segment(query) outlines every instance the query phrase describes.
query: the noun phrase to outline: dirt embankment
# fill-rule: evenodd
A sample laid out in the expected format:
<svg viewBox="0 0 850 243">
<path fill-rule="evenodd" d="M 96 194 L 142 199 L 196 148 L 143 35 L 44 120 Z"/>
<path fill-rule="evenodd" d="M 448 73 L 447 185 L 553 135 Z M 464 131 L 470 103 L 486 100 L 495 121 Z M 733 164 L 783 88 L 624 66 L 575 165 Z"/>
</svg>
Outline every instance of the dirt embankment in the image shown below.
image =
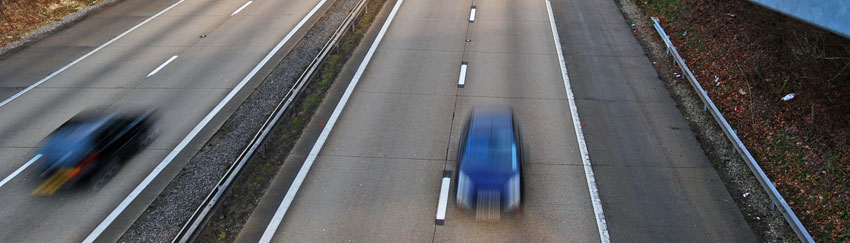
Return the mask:
<svg viewBox="0 0 850 243">
<path fill-rule="evenodd" d="M 850 40 L 803 22 L 744 1 L 684 0 L 635 0 L 637 4 L 646 16 L 657 16 L 673 42 L 697 78 L 748 148 L 815 239 L 824 242 L 850 242 L 850 145 L 850 102 L 846 101 L 850 94 Z"/>
<path fill-rule="evenodd" d="M 2 0 L 0 4 L 0 33 L 2 33 L 0 40 L 0 47 L 21 39 L 31 32 L 43 26 L 48 25 L 84 8 L 95 4 L 99 1 L 92 0 Z"/>
<path fill-rule="evenodd" d="M 0 0 L 0 58 L 33 42 L 45 37 L 49 34 L 68 26 L 81 19 L 93 11 L 120 0 Z"/>
</svg>

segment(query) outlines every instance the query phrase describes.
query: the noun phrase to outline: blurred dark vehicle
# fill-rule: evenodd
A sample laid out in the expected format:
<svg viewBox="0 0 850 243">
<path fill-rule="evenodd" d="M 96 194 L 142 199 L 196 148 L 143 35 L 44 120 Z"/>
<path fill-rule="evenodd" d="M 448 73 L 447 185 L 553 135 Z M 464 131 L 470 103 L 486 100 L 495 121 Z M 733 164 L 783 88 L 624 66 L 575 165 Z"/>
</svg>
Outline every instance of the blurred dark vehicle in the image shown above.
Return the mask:
<svg viewBox="0 0 850 243">
<path fill-rule="evenodd" d="M 83 112 L 75 116 L 66 122 L 49 135 L 38 153 L 42 155 L 41 160 L 41 177 L 45 179 L 42 185 L 35 190 L 32 194 L 50 195 L 63 186 L 70 186 L 82 181 L 88 181 L 93 190 L 99 189 L 113 176 L 117 173 L 121 166 L 154 140 L 156 133 L 153 128 L 155 120 L 155 110 L 145 110 L 143 111 L 117 111 L 100 113 L 96 112 Z"/>
<path fill-rule="evenodd" d="M 456 198 L 458 207 L 469 210 L 474 209 L 478 215 L 484 212 L 497 213 L 515 211 L 519 210 L 522 198 L 522 143 L 520 131 L 511 109 L 506 106 L 486 106 L 475 108 L 462 133 L 458 149 L 457 192 Z"/>
</svg>

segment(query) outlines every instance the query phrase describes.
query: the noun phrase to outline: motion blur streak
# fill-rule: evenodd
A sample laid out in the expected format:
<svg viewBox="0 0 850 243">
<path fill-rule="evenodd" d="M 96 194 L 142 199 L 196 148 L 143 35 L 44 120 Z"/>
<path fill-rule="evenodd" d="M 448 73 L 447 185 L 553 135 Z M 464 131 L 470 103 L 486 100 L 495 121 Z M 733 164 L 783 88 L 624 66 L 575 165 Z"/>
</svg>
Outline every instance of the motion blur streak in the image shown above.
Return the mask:
<svg viewBox="0 0 850 243">
<path fill-rule="evenodd" d="M 32 195 L 52 195 L 74 175 L 75 170 L 70 169 L 64 168 L 55 173 L 47 180 L 32 192 Z"/>
</svg>

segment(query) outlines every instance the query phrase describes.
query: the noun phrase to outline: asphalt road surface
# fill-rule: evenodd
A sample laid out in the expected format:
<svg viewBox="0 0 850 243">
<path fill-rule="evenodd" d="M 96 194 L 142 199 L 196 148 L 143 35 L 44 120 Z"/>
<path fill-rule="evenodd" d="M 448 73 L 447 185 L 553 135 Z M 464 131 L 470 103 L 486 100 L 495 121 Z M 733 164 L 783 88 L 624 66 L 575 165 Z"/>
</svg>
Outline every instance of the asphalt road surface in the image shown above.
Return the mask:
<svg viewBox="0 0 850 243">
<path fill-rule="evenodd" d="M 624 242 L 750 242 L 756 239 L 639 46 L 612 0 L 556 1 L 551 4 L 563 54 L 580 116 L 605 217 L 596 217 L 571 113 L 546 3 L 542 0 L 490 0 L 486 1 L 404 0 L 349 99 L 333 127 L 279 225 L 270 227 L 275 242 L 317 242 L 340 241 L 367 242 L 504 242 L 592 242 L 603 241 Z M 443 169 L 454 170 L 460 129 L 475 104 L 501 103 L 512 106 L 522 129 L 527 156 L 525 167 L 526 199 L 519 218 L 504 214 L 500 221 L 476 221 L 474 213 L 454 211 L 454 189 L 450 192 L 446 225 L 434 225 Z M 300 166 L 285 166 L 237 240 L 247 242 L 257 242 L 291 184 Z M 316 140 L 302 139 L 287 162 L 304 159 Z M 461 63 L 468 62 L 465 88 L 457 88 Z M 475 22 L 468 21 L 473 4 L 476 9 Z M 319 114 L 317 123 L 326 123 L 328 114 Z M 329 114 L 336 102 L 318 110 Z"/>
<path fill-rule="evenodd" d="M 0 234 L 5 242 L 78 242 L 86 238 L 170 152 L 178 146 L 196 125 L 246 77 L 319 1 L 315 0 L 254 1 L 236 13 L 248 1 L 215 1 L 211 0 L 169 1 L 126 0 L 96 13 L 82 21 L 0 61 L 0 100 L 7 101 L 0 108 L 0 180 L 11 178 L 0 186 Z M 32 158 L 42 139 L 68 119 L 83 109 L 96 106 L 113 108 L 132 107 L 161 107 L 160 137 L 148 148 L 129 162 L 105 188 L 96 192 L 81 190 L 61 191 L 50 197 L 30 195 L 40 182 L 34 165 L 14 174 Z M 220 114 L 190 143 L 175 158 L 162 174 L 165 179 L 154 180 L 154 189 L 143 191 L 136 203 L 130 205 L 98 239 L 105 241 L 115 241 L 190 157 L 194 154 L 224 120 Z M 133 30 L 83 59 L 77 59 L 129 30 Z M 29 91 L 15 95 L 49 75 L 53 76 Z M 240 92 L 229 102 L 238 104 L 247 92 Z M 80 60 L 59 73 L 51 74 L 75 61 Z M 253 82 L 246 82 L 244 90 L 249 92 Z"/>
</svg>

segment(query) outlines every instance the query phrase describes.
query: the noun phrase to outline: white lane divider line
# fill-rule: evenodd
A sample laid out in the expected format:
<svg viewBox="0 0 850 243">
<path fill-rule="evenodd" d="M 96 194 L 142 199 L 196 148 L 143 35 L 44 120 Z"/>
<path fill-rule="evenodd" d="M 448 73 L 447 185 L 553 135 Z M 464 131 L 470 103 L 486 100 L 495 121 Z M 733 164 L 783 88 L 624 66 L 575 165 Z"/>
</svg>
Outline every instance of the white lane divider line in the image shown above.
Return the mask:
<svg viewBox="0 0 850 243">
<path fill-rule="evenodd" d="M 580 124 L 581 124 L 574 97 L 571 87 L 567 69 L 560 42 L 560 39 L 554 19 L 552 10 L 550 0 L 545 0 L 547 9 L 555 46 L 556 48 L 566 93 L 570 107 L 574 128 L 582 160 L 594 212 L 601 242 L 606 243 L 610 243 L 610 237 L 607 228 L 607 224 L 602 207 L 590 158 Z"/>
<path fill-rule="evenodd" d="M 475 21 L 476 9 L 476 7 L 474 6 L 472 6 L 470 12 L 469 22 L 471 23 Z"/>
<path fill-rule="evenodd" d="M 129 29 L 121 34 L 113 38 L 89 52 L 68 64 L 63 67 L 17 93 L 0 103 L 0 108 L 17 98 L 26 93 L 50 79 L 74 65 L 78 63 L 102 49 L 112 43 L 128 34 L 143 25 L 149 22 L 155 18 L 163 14 L 176 6 L 185 1 L 186 0 L 180 0 L 163 10 L 145 20 Z"/>
<path fill-rule="evenodd" d="M 120 203 L 83 241 L 85 243 L 90 243 L 95 241 L 106 229 L 130 204 L 171 162 L 200 132 L 249 81 L 258 73 L 261 68 L 267 64 L 270 60 L 294 35 L 328 0 L 321 0 L 306 16 L 302 18 L 298 24 L 250 71 L 227 95 L 224 99 L 219 102 L 184 138 L 154 169 L 140 184 L 136 186 L 130 194 L 123 199 Z"/>
<path fill-rule="evenodd" d="M 151 72 L 145 77 L 148 78 L 154 75 L 167 65 L 178 57 L 177 55 L 174 55 Z"/>
<path fill-rule="evenodd" d="M 465 82 L 468 64 L 467 62 L 462 62 L 460 70 L 458 82 L 458 86 L 459 88 L 463 88 L 465 86 Z"/>
<path fill-rule="evenodd" d="M 436 217 L 436 225 L 444 225 L 446 216 L 447 205 L 448 201 L 448 197 L 450 189 L 451 171 L 445 170 L 443 174 L 440 193 L 437 210 Z"/>
<path fill-rule="evenodd" d="M 0 182 L 0 187 L 1 187 L 11 180 L 16 176 L 19 174 L 40 158 L 42 157 L 42 154 L 37 154 L 31 159 L 21 167 L 19 168 Z"/>
<path fill-rule="evenodd" d="M 267 243 L 271 241 L 284 217 L 288 209 L 291 205 L 297 192 L 304 181 L 306 176 L 313 164 L 350 97 L 353 91 L 363 74 L 371 59 L 393 20 L 404 0 L 398 0 L 389 15 L 388 18 L 380 30 L 376 39 L 371 46 L 341 98 L 340 102 L 338 103 L 305 161 L 288 190 L 270 222 L 264 232 L 259 242 Z"/>
<path fill-rule="evenodd" d="M 249 1 L 247 2 L 239 8 L 232 13 L 231 16 L 235 16 L 237 14 L 253 2 L 254 1 Z"/>
</svg>

